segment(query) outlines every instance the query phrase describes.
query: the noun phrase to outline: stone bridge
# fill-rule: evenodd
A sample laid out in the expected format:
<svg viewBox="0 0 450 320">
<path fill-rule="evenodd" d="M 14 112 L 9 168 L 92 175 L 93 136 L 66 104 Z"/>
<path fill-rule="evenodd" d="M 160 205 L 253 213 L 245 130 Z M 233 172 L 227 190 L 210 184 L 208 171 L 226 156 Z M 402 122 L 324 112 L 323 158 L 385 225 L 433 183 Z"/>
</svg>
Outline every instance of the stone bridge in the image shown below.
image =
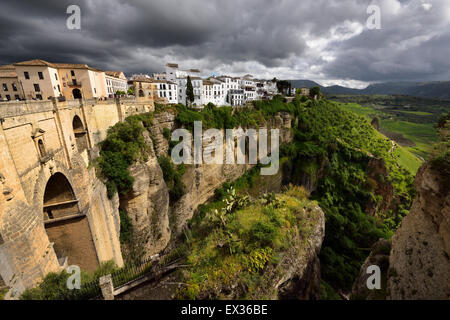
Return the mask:
<svg viewBox="0 0 450 320">
<path fill-rule="evenodd" d="M 38 283 L 47 273 L 61 270 L 69 265 L 78 265 L 83 270 L 90 271 L 96 269 L 102 262 L 113 260 L 119 266 L 123 265 L 119 239 L 120 226 L 118 196 L 111 200 L 107 198 L 106 188 L 96 175 L 95 168 L 89 164 L 99 155 L 97 144 L 105 138 L 108 128 L 130 115 L 154 110 L 153 101 L 136 99 L 115 99 L 106 101 L 89 100 L 14 102 L 0 103 L 0 284 L 11 288 L 9 295 L 16 298 L 23 290 Z"/>
</svg>

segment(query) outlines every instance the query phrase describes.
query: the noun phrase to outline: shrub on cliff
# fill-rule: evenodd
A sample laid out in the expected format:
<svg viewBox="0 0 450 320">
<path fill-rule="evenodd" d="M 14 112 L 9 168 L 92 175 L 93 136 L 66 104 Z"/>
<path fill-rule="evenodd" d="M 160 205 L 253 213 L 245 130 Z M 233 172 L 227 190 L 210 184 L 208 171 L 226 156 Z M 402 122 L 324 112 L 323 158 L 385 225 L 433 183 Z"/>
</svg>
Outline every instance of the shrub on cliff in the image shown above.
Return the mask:
<svg viewBox="0 0 450 320">
<path fill-rule="evenodd" d="M 191 266 L 182 272 L 182 276 L 187 285 L 178 292 L 178 297 L 190 299 L 245 298 L 267 298 L 268 294 L 273 294 L 272 279 L 266 279 L 266 272 L 284 273 L 280 261 L 285 257 L 291 257 L 286 253 L 290 250 L 295 251 L 295 256 L 307 249 L 301 246 L 311 235 L 311 229 L 317 222 L 317 214 L 322 214 L 313 210 L 307 212 L 312 203 L 305 198 L 306 192 L 300 187 L 291 186 L 286 192 L 276 195 L 267 195 L 251 203 L 246 204 L 243 200 L 244 195 L 236 194 L 232 189 L 228 191 L 222 200 L 209 204 L 210 208 L 220 206 L 206 214 L 206 218 L 195 220 L 190 228 L 191 234 L 188 242 L 191 248 L 186 261 Z M 222 212 L 223 216 L 217 219 L 217 212 Z"/>
<path fill-rule="evenodd" d="M 185 192 L 185 187 L 182 181 L 182 177 L 185 172 L 185 167 L 183 164 L 176 166 L 174 165 L 169 157 L 163 156 L 157 159 L 163 173 L 164 180 L 169 190 L 170 203 L 172 204 L 179 200 L 183 196 Z"/>
<path fill-rule="evenodd" d="M 76 290 L 69 290 L 67 287 L 67 281 L 70 275 L 64 270 L 58 273 L 53 272 L 48 274 L 36 287 L 27 289 L 23 293 L 20 297 L 21 300 L 73 300 L 94 298 L 98 293 L 95 289 L 95 287 L 92 287 L 93 291 L 84 289 L 82 285 L 89 283 L 98 283 L 99 278 L 105 275 L 110 274 L 117 270 L 117 267 L 113 261 L 103 262 L 94 272 L 81 272 L 81 288 L 85 290 L 80 291 Z"/>
<path fill-rule="evenodd" d="M 108 191 L 108 196 L 111 198 L 117 191 L 121 195 L 128 193 L 132 188 L 134 180 L 131 176 L 128 169 L 134 162 L 140 159 L 145 160 L 147 147 L 142 134 L 144 130 L 144 125 L 149 126 L 152 120 L 151 115 L 147 114 L 129 117 L 124 122 L 120 122 L 108 129 L 106 139 L 99 144 L 100 148 L 100 155 L 97 161 L 102 174 L 107 179 L 106 184 Z"/>
</svg>

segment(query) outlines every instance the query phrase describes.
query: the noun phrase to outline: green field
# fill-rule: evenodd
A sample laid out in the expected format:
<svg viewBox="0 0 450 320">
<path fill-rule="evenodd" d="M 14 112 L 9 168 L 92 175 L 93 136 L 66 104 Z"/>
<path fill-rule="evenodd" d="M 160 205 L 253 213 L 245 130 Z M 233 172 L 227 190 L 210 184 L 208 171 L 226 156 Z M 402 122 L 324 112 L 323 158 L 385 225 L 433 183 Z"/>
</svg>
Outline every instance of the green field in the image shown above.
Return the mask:
<svg viewBox="0 0 450 320">
<path fill-rule="evenodd" d="M 437 134 L 433 124 L 425 123 L 422 124 L 418 123 L 412 123 L 410 122 L 387 119 L 388 120 L 381 120 L 381 127 L 384 132 L 389 132 L 400 133 L 407 139 L 414 142 L 415 146 L 408 146 L 408 150 L 413 153 L 425 159 L 432 150 L 432 145 L 438 141 Z"/>
<path fill-rule="evenodd" d="M 433 114 L 428 112 L 416 111 L 398 111 L 400 112 L 410 114 L 422 116 L 432 116 Z"/>
</svg>

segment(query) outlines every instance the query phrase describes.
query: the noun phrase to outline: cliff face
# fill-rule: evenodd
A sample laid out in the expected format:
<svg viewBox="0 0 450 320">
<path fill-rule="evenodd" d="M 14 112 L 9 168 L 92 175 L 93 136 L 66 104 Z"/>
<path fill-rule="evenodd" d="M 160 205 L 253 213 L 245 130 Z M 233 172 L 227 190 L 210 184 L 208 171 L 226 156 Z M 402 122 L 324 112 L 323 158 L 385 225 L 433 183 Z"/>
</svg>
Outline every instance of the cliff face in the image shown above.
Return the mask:
<svg viewBox="0 0 450 320">
<path fill-rule="evenodd" d="M 149 137 L 147 132 L 144 132 L 144 137 L 150 149 L 150 155 L 147 163 L 136 163 L 130 169 L 130 173 L 135 179 L 132 191 L 125 197 L 120 200 L 121 208 L 125 210 L 131 220 L 133 228 L 133 237 L 132 241 L 137 246 L 143 250 L 144 258 L 148 258 L 164 249 L 168 243 L 171 235 L 169 225 L 169 196 L 168 189 L 164 181 L 162 171 L 157 160 L 152 141 Z"/>
<path fill-rule="evenodd" d="M 163 134 L 164 127 L 172 131 L 175 127 L 175 114 L 171 111 L 166 111 L 155 115 L 152 126 L 148 128 L 148 132 L 144 132 L 144 137 L 150 150 L 149 160 L 145 163 L 136 163 L 130 168 L 130 172 L 135 180 L 132 192 L 125 197 L 121 198 L 121 208 L 125 210 L 131 219 L 135 236 L 135 240 L 144 248 L 144 257 L 148 258 L 153 255 L 165 249 L 171 238 L 181 233 L 188 220 L 191 219 L 198 206 L 213 197 L 215 189 L 221 187 L 224 182 L 233 182 L 253 166 L 249 165 L 186 165 L 186 172 L 182 178 L 186 192 L 177 202 L 169 207 L 169 196 L 167 187 L 164 181 L 162 172 L 157 160 L 161 156 L 171 156 L 168 154 L 169 144 Z M 280 144 L 292 140 L 291 127 L 291 116 L 287 113 L 279 113 L 265 128 L 280 128 Z"/>
<path fill-rule="evenodd" d="M 370 254 L 361 267 L 360 272 L 353 285 L 351 293 L 351 300 L 386 300 L 387 275 L 389 266 L 389 256 L 391 248 L 391 243 L 385 239 L 381 239 L 372 246 Z M 373 266 L 379 266 L 381 273 L 381 290 L 369 290 L 367 286 L 367 280 L 373 274 L 367 274 L 368 267 Z"/>
<path fill-rule="evenodd" d="M 388 275 L 388 298 L 393 299 L 450 299 L 450 198 L 449 177 L 432 168 L 431 164 L 427 163 L 419 169 L 415 183 L 417 195 L 410 212 L 403 220 L 401 226 L 392 239 L 392 249 L 390 257 L 390 265 Z"/>
</svg>

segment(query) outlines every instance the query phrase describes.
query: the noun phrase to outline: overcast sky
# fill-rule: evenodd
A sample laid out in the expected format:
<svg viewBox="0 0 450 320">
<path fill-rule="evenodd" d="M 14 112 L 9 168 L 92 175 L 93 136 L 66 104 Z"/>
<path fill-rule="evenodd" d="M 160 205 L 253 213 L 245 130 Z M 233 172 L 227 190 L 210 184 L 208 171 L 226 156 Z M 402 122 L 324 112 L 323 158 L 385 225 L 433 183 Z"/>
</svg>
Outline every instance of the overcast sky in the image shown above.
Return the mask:
<svg viewBox="0 0 450 320">
<path fill-rule="evenodd" d="M 298 79 L 315 80 L 324 85 L 339 84 L 354 87 L 365 87 L 368 83 L 386 81 L 450 80 L 450 0 L 214 0 L 43 0 L 35 1 L 1 0 L 0 21 L 0 65 L 37 58 L 53 62 L 87 63 L 92 66 L 110 70 L 123 70 L 126 74 L 160 72 L 168 61 L 179 63 L 181 68 L 200 68 L 203 75 L 220 74 L 241 75 L 249 73 L 261 78 Z M 81 8 L 81 30 L 68 30 L 66 26 L 67 8 L 72 3 Z M 371 30 L 366 27 L 368 4 L 377 4 L 381 9 L 381 30 Z"/>
</svg>

